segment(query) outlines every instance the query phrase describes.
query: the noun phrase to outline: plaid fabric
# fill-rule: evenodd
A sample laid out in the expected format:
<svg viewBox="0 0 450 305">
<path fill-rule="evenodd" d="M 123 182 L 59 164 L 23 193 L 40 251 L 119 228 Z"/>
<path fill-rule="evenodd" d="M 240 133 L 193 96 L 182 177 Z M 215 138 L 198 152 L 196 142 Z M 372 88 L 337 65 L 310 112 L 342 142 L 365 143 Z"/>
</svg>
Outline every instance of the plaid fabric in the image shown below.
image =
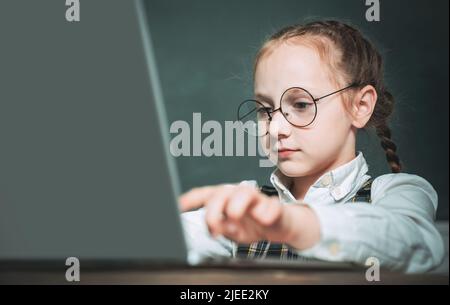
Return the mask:
<svg viewBox="0 0 450 305">
<path fill-rule="evenodd" d="M 256 242 L 249 244 L 238 244 L 236 254 L 236 258 L 258 259 L 271 258 L 278 258 L 281 260 L 290 260 L 307 259 L 309 258 L 302 257 L 293 252 L 287 244 L 274 243 L 264 240 L 262 241 Z M 354 197 L 349 202 L 364 202 L 371 203 L 371 187 L 373 180 L 371 177 L 358 191 Z M 277 195 L 276 191 L 273 187 L 263 186 L 261 189 L 262 192 L 270 196 Z"/>
<path fill-rule="evenodd" d="M 272 243 L 268 241 L 261 241 L 248 244 L 238 244 L 237 252 L 236 253 L 236 257 L 241 258 L 254 259 L 275 258 L 279 258 L 282 260 L 286 260 L 299 259 L 299 256 L 295 253 L 291 251 L 287 245 L 278 243 Z"/>
<path fill-rule="evenodd" d="M 358 191 L 355 196 L 351 199 L 351 202 L 364 202 L 371 203 L 371 187 L 373 180 L 371 177 Z"/>
</svg>

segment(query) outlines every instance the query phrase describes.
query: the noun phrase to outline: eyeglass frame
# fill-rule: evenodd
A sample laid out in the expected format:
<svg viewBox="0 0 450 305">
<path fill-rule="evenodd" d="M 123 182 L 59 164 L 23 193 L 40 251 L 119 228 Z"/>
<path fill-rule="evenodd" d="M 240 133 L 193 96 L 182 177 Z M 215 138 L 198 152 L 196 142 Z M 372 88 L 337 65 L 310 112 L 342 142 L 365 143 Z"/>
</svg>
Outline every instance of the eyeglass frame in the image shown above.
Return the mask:
<svg viewBox="0 0 450 305">
<path fill-rule="evenodd" d="M 312 94 L 307 90 L 301 87 L 291 87 L 285 90 L 281 96 L 280 101 L 280 107 L 276 109 L 270 111 L 266 109 L 262 103 L 257 100 L 251 99 L 244 100 L 238 107 L 237 116 L 239 122 L 244 118 L 251 113 L 251 112 L 246 115 L 242 118 L 239 118 L 239 111 L 242 105 L 247 102 L 252 101 L 257 103 L 263 106 L 269 117 L 268 122 L 271 122 L 273 117 L 272 114 L 278 111 L 280 111 L 283 116 L 286 120 L 289 123 L 293 126 L 301 128 L 307 127 L 313 123 L 317 115 L 317 102 L 322 99 L 351 88 L 361 86 L 357 83 L 353 83 L 340 89 L 322 96 L 318 98 L 314 98 Z M 292 123 L 288 120 L 282 110 L 282 102 L 283 98 L 287 91 L 292 89 L 300 89 L 306 92 L 311 98 L 314 103 L 315 109 L 315 114 L 313 118 L 309 124 L 299 126 Z"/>
</svg>

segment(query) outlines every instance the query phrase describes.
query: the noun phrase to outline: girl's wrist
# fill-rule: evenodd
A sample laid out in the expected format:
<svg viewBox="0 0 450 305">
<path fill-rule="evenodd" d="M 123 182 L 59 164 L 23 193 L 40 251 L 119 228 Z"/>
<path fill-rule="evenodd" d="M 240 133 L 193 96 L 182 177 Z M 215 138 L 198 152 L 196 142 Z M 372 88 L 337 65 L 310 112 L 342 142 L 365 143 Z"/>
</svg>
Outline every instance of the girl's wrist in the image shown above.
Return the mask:
<svg viewBox="0 0 450 305">
<path fill-rule="evenodd" d="M 310 248 L 320 241 L 320 223 L 314 211 L 306 205 L 302 204 L 289 204 L 285 206 L 286 223 L 287 231 L 286 238 L 283 242 L 296 249 L 301 250 Z"/>
</svg>

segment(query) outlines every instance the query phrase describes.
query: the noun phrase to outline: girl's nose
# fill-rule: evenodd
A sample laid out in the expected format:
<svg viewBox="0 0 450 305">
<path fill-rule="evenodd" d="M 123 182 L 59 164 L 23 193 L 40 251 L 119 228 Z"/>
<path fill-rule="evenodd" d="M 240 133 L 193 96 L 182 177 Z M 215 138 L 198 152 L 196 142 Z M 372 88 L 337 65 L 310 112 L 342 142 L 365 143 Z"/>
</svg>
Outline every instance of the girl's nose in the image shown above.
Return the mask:
<svg viewBox="0 0 450 305">
<path fill-rule="evenodd" d="M 278 110 L 272 113 L 271 116 L 272 117 L 270 122 L 269 123 L 269 131 L 270 135 L 276 139 L 280 137 L 285 137 L 290 135 L 291 129 L 292 127 L 290 123 L 286 120 L 284 116 L 281 112 L 281 109 L 278 109 Z"/>
</svg>

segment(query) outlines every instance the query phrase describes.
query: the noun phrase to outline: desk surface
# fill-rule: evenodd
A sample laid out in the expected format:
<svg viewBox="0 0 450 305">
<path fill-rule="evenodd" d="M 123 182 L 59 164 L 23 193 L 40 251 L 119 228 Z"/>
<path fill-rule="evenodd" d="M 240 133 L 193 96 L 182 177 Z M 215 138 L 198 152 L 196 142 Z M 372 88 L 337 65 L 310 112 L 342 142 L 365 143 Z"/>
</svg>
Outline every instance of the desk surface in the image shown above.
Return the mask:
<svg viewBox="0 0 450 305">
<path fill-rule="evenodd" d="M 241 284 L 257 285 L 278 284 L 443 284 L 448 285 L 448 275 L 435 275 L 431 274 L 413 275 L 407 275 L 380 270 L 380 282 L 368 282 L 365 278 L 365 272 L 361 270 L 340 270 L 298 269 L 257 268 L 197 267 L 171 267 L 167 268 L 159 267 L 154 269 L 150 268 L 128 270 L 124 269 L 118 270 L 80 270 L 81 284 L 164 284 L 195 285 L 222 284 L 226 285 Z M 0 284 L 67 284 L 64 270 L 0 270 Z"/>
</svg>

